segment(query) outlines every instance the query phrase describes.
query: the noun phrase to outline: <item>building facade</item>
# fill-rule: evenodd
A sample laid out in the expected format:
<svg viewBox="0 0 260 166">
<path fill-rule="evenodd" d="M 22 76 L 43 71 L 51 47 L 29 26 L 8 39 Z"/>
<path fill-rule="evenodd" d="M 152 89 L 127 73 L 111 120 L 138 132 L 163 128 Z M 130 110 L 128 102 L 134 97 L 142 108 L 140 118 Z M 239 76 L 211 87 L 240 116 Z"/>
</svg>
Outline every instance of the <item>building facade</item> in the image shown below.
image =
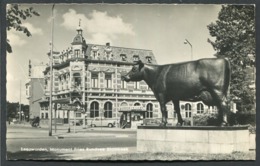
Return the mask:
<svg viewBox="0 0 260 166">
<path fill-rule="evenodd" d="M 41 108 L 39 103 L 41 100 L 44 94 L 44 76 L 43 72 L 46 68 L 46 65 L 42 64 L 44 63 L 38 64 L 31 64 L 31 61 L 29 61 L 29 77 L 25 85 L 26 87 L 26 98 L 28 99 L 29 103 L 29 110 L 30 108 L 29 115 L 29 119 L 33 119 L 35 117 L 40 117 L 40 112 Z"/>
<path fill-rule="evenodd" d="M 145 120 L 161 118 L 160 107 L 151 90 L 144 81 L 138 82 L 126 82 L 121 80 L 121 77 L 131 70 L 133 64 L 140 60 L 145 63 L 150 64 L 157 64 L 154 54 L 151 50 L 128 48 L 111 46 L 109 42 L 104 45 L 88 44 L 82 34 L 83 30 L 79 27 L 70 47 L 60 52 L 53 52 L 53 74 L 51 75 L 49 65 L 44 72 L 44 89 L 45 98 L 40 103 L 41 109 L 40 114 L 42 120 L 48 119 L 48 115 L 50 90 L 50 77 L 53 76 L 53 102 L 58 105 L 53 111 L 53 117 L 57 119 L 61 123 L 68 123 L 71 119 L 84 120 L 88 125 L 91 119 L 99 117 L 113 119 L 118 123 L 122 120 L 141 122 Z M 181 102 L 181 112 L 184 118 L 191 118 L 192 111 L 197 114 L 208 112 L 216 112 L 215 108 L 205 106 L 200 102 L 195 103 Z M 170 123 L 177 123 L 177 117 L 173 110 L 173 104 L 169 103 L 167 106 L 168 116 Z M 68 106 L 78 103 L 80 109 L 74 110 Z M 48 54 L 50 59 L 50 52 Z"/>
</svg>

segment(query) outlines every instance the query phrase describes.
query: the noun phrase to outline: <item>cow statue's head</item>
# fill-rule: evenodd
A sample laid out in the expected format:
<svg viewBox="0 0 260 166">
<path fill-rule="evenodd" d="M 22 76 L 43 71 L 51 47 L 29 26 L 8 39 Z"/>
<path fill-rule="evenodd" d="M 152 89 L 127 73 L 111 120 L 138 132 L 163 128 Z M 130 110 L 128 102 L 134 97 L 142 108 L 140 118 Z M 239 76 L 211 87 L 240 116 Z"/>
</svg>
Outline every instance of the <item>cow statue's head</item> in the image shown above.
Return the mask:
<svg viewBox="0 0 260 166">
<path fill-rule="evenodd" d="M 139 81 L 143 80 L 143 76 L 141 70 L 144 66 L 144 63 L 140 60 L 135 64 L 134 64 L 130 72 L 129 72 L 125 75 L 121 77 L 122 79 L 123 80 L 127 82 L 132 81 Z"/>
</svg>

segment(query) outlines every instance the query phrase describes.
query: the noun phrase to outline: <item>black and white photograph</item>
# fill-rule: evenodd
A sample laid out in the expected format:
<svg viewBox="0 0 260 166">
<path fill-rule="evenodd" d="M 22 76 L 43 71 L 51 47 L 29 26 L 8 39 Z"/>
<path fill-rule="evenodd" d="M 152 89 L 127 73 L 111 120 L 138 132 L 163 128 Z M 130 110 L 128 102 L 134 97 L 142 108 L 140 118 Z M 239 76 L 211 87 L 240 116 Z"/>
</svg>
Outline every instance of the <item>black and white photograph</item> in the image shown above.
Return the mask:
<svg viewBox="0 0 260 166">
<path fill-rule="evenodd" d="M 256 29 L 255 4 L 155 4 L 63 3 L 11 3 L 6 5 L 6 111 L 6 160 L 57 160 L 80 161 L 84 160 L 99 161 L 113 161 L 117 160 L 132 161 L 154 160 L 159 161 L 213 161 L 256 160 Z"/>
</svg>

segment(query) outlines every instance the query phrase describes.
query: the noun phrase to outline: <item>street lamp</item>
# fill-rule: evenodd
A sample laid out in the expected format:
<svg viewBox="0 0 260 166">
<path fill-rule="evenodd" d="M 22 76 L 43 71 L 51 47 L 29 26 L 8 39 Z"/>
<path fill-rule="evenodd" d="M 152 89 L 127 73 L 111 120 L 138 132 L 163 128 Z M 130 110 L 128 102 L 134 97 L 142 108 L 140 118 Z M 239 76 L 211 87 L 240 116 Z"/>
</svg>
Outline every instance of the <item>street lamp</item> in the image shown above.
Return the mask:
<svg viewBox="0 0 260 166">
<path fill-rule="evenodd" d="M 185 38 L 184 44 L 189 44 L 191 48 L 191 60 L 193 60 L 193 55 L 192 44 L 186 39 Z"/>
</svg>

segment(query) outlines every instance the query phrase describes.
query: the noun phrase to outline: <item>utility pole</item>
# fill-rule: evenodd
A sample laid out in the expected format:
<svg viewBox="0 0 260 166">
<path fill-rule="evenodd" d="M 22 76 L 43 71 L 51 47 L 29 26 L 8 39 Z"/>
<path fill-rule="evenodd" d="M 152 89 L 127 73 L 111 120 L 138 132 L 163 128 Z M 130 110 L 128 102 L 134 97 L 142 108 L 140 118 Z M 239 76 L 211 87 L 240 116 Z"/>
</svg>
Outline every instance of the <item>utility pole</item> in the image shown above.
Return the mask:
<svg viewBox="0 0 260 166">
<path fill-rule="evenodd" d="M 53 17 L 54 8 L 55 4 L 53 4 L 52 9 L 52 19 L 51 34 L 51 45 L 50 60 L 50 92 L 49 107 L 49 118 L 50 116 L 49 121 L 49 136 L 52 136 L 52 111 L 53 105 L 52 98 L 53 82 L 53 40 L 54 24 L 54 15 Z"/>
<path fill-rule="evenodd" d="M 20 81 L 20 91 L 19 104 L 19 123 L 21 123 L 21 79 Z"/>
</svg>

